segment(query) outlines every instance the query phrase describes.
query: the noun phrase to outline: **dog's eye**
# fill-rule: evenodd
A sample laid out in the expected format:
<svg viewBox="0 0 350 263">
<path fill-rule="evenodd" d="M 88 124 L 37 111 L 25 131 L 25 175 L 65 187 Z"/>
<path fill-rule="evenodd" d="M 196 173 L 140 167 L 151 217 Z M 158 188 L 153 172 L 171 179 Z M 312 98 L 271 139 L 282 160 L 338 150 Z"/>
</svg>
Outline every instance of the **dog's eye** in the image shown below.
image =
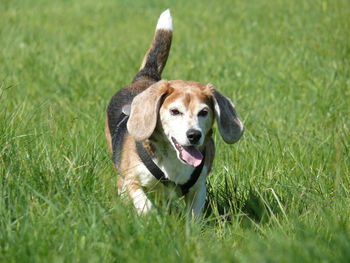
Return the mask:
<svg viewBox="0 0 350 263">
<path fill-rule="evenodd" d="M 172 109 L 171 111 L 170 109 L 171 115 L 176 116 L 174 115 L 179 115 L 182 113 L 180 111 L 176 109 Z"/>
<path fill-rule="evenodd" d="M 204 117 L 208 114 L 208 110 L 206 109 L 201 110 L 198 114 L 198 116 Z"/>
</svg>

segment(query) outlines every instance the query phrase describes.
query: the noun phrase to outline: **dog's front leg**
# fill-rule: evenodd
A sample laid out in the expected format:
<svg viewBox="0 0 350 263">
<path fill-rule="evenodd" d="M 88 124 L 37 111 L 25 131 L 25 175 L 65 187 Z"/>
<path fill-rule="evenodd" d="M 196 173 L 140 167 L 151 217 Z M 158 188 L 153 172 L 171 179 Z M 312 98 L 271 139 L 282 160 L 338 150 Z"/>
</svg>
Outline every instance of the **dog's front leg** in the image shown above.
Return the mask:
<svg viewBox="0 0 350 263">
<path fill-rule="evenodd" d="M 140 186 L 134 183 L 129 185 L 128 186 L 128 193 L 139 215 L 144 214 L 145 214 L 150 210 L 151 210 L 153 206 L 151 202 L 143 190 Z"/>
<path fill-rule="evenodd" d="M 187 210 L 190 212 L 192 217 L 196 219 L 199 219 L 202 215 L 204 207 L 206 195 L 206 185 L 205 181 L 203 182 L 197 182 L 193 187 L 186 195 L 185 197 L 186 205 Z"/>
</svg>

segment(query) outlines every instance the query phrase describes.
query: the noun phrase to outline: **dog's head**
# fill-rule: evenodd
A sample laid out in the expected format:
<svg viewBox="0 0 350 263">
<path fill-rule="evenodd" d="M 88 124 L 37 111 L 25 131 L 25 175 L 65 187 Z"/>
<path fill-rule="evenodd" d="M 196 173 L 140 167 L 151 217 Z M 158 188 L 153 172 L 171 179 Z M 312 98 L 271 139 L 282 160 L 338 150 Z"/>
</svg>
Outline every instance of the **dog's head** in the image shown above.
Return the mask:
<svg viewBox="0 0 350 263">
<path fill-rule="evenodd" d="M 244 127 L 237 115 L 233 103 L 226 97 L 219 92 L 210 84 L 204 85 L 197 82 L 173 81 L 167 81 L 163 80 L 154 84 L 144 91 L 135 97 L 132 103 L 130 117 L 127 124 L 128 132 L 139 142 L 151 137 L 158 123 L 164 134 L 176 151 L 179 159 L 183 162 L 195 167 L 201 164 L 203 156 L 199 150 L 203 145 L 210 133 L 215 118 L 217 121 L 220 133 L 225 142 L 232 144 L 239 140 L 244 131 Z"/>
</svg>

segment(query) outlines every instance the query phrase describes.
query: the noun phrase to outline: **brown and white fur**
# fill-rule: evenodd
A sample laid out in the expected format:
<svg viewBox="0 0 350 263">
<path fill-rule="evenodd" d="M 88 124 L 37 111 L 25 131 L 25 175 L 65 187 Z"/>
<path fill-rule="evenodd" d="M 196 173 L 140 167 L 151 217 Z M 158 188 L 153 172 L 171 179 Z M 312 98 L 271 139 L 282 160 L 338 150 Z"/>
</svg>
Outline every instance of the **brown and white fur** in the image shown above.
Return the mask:
<svg viewBox="0 0 350 263">
<path fill-rule="evenodd" d="M 236 113 L 234 104 L 226 97 L 216 90 L 212 84 L 203 84 L 198 82 L 178 80 L 161 80 L 161 74 L 166 63 L 170 49 L 173 28 L 171 14 L 167 9 L 160 16 L 153 41 L 145 56 L 139 71 L 130 85 L 117 92 L 112 98 L 107 110 L 106 135 L 110 152 L 114 152 L 112 140 L 117 123 L 117 119 L 121 112 L 121 105 L 131 102 L 131 109 L 129 118 L 127 122 L 127 132 L 123 138 L 120 163 L 113 162 L 118 175 L 118 188 L 121 193 L 127 193 L 137 210 L 139 214 L 145 213 L 151 209 L 153 205 L 147 195 L 148 190 L 155 191 L 167 195 L 169 190 L 154 177 L 140 159 L 136 151 L 135 141 L 141 141 L 153 160 L 164 173 L 165 177 L 176 184 L 182 184 L 188 181 L 193 171 L 201 162 L 201 151 L 205 150 L 204 166 L 197 181 L 185 196 L 186 205 L 191 214 L 195 217 L 199 217 L 202 213 L 206 196 L 206 179 L 211 169 L 215 153 L 214 143 L 212 137 L 212 125 L 216 119 L 220 134 L 225 142 L 231 144 L 239 140 L 244 131 L 244 127 Z"/>
</svg>

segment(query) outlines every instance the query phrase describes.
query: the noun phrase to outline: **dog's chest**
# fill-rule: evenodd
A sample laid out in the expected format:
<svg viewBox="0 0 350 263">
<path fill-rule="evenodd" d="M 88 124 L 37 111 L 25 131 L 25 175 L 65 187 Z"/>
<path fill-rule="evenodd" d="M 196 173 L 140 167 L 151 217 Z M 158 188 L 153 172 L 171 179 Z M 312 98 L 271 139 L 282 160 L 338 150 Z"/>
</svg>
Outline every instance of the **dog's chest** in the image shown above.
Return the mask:
<svg viewBox="0 0 350 263">
<path fill-rule="evenodd" d="M 187 182 L 190 178 L 194 170 L 194 168 L 188 165 L 186 165 L 179 161 L 176 156 L 168 158 L 163 158 L 160 162 L 156 160 L 155 161 L 160 169 L 164 172 L 166 178 L 172 181 L 176 184 L 183 184 Z"/>
<path fill-rule="evenodd" d="M 194 168 L 188 165 L 186 165 L 179 161 L 176 155 L 168 154 L 163 154 L 162 158 L 156 159 L 158 158 L 153 158 L 154 163 L 157 165 L 164 174 L 165 177 L 176 184 L 183 184 L 187 182 L 190 178 L 194 170 Z M 141 185 L 148 188 L 155 187 L 160 184 L 162 188 L 162 185 L 148 169 L 144 164 L 138 166 L 138 174 Z"/>
</svg>

